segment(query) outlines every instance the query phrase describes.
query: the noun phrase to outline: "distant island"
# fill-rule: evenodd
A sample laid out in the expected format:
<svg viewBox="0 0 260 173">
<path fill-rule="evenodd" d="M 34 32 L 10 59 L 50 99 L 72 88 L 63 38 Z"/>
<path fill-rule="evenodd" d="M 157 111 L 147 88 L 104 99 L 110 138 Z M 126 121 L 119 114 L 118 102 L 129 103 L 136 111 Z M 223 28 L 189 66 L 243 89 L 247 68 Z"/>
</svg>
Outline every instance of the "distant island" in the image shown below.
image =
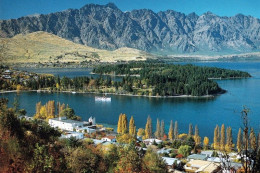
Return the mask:
<svg viewBox="0 0 260 173">
<path fill-rule="evenodd" d="M 181 65 L 169 64 L 153 61 L 149 61 L 145 62 L 136 62 L 116 64 L 99 65 L 93 69 L 93 73 L 100 74 L 99 78 L 81 77 L 76 77 L 72 78 L 55 76 L 46 74 L 41 74 L 25 72 L 17 70 L 12 70 L 5 66 L 1 66 L 1 81 L 0 90 L 5 91 L 10 91 L 15 90 L 20 91 L 25 90 L 32 91 L 65 92 L 100 93 L 107 93 L 121 95 L 139 96 L 160 97 L 183 97 L 206 96 L 211 96 L 225 92 L 213 79 L 231 79 L 252 77 L 249 73 L 240 71 L 230 70 L 211 67 L 201 67 L 188 64 L 189 65 Z M 113 76 L 121 76 L 121 80 L 113 80 Z"/>
</svg>

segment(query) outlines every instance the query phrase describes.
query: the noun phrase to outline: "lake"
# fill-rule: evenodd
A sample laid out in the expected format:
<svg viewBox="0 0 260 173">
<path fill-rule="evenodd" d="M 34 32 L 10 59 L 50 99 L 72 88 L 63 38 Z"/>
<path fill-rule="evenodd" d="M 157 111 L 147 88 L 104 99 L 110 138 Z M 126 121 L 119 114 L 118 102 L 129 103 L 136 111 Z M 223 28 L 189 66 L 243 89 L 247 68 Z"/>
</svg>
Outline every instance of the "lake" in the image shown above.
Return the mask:
<svg viewBox="0 0 260 173">
<path fill-rule="evenodd" d="M 194 65 L 216 67 L 239 70 L 246 71 L 250 73 L 253 77 L 248 79 L 222 80 L 216 80 L 220 87 L 228 91 L 227 93 L 211 98 L 153 98 L 141 97 L 121 96 L 111 95 L 112 101 L 105 103 L 95 102 L 95 94 L 50 93 L 23 92 L 19 94 L 11 93 L 0 94 L 0 97 L 7 97 L 11 103 L 16 95 L 20 101 L 20 107 L 26 109 L 29 115 L 35 114 L 35 104 L 40 101 L 45 104 L 49 100 L 53 100 L 68 104 L 75 110 L 76 114 L 80 116 L 85 120 L 92 116 L 96 117 L 97 123 L 101 123 L 108 124 L 115 127 L 117 123 L 119 114 L 124 112 L 130 120 L 130 116 L 134 117 L 137 128 L 145 127 L 146 120 L 148 115 L 152 118 L 153 130 L 155 132 L 156 119 L 164 120 L 167 134 L 170 120 L 178 121 L 179 133 L 187 133 L 189 124 L 198 125 L 199 131 L 201 137 L 208 136 L 211 143 L 213 140 L 213 135 L 216 124 L 220 125 L 224 123 L 226 127 L 231 126 L 233 131 L 234 141 L 236 138 L 238 128 L 242 126 L 241 117 L 240 113 L 244 106 L 250 109 L 249 118 L 251 126 L 258 132 L 260 128 L 260 62 L 193 62 Z M 50 73 L 62 76 L 66 75 L 70 77 L 87 75 L 90 76 L 90 70 L 83 68 L 81 69 L 26 69 L 29 71 L 44 73 Z"/>
</svg>

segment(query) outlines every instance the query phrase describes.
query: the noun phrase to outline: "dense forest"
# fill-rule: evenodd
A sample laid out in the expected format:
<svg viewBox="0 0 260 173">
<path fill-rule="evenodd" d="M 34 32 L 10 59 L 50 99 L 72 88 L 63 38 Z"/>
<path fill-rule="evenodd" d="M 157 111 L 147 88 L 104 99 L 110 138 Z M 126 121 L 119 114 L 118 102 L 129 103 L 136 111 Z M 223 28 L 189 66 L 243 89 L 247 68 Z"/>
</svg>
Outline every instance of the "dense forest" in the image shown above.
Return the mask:
<svg viewBox="0 0 260 173">
<path fill-rule="evenodd" d="M 136 88 L 140 89 L 149 88 L 152 90 L 152 95 L 166 96 L 183 95 L 187 95 L 198 96 L 214 94 L 220 93 L 222 90 L 215 81 L 209 79 L 214 78 L 228 79 L 231 78 L 240 78 L 251 77 L 247 72 L 223 69 L 212 67 L 200 67 L 189 64 L 187 65 L 179 65 L 160 63 L 146 63 L 134 62 L 128 64 L 106 65 L 100 66 L 93 69 L 93 72 L 99 74 L 124 75 L 123 81 L 123 85 L 128 91 L 133 92 Z"/>
<path fill-rule="evenodd" d="M 103 65 L 93 68 L 93 72 L 101 75 L 97 78 L 89 77 L 77 77 L 71 78 L 40 74 L 31 74 L 14 72 L 10 77 L 10 79 L 0 79 L 0 90 L 36 90 L 61 91 L 70 91 L 89 92 L 108 93 L 153 96 L 172 96 L 185 95 L 198 96 L 219 94 L 224 92 L 212 78 L 230 79 L 231 78 L 245 78 L 251 76 L 246 72 L 223 69 L 212 67 L 200 67 L 192 65 L 177 65 L 152 62 L 153 63 L 145 62 L 134 62 L 127 64 Z M 112 76 L 120 75 L 122 80 L 112 80 Z M 6 69 L 2 69 L 3 73 Z"/>
</svg>

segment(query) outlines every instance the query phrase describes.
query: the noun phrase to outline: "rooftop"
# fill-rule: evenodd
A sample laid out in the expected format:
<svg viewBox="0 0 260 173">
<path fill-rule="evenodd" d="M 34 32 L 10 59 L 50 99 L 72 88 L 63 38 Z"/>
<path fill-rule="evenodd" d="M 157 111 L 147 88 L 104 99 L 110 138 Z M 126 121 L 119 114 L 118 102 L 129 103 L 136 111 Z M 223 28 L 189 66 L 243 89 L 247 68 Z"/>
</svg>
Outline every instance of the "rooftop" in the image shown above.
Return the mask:
<svg viewBox="0 0 260 173">
<path fill-rule="evenodd" d="M 60 117 L 56 118 L 53 118 L 50 120 L 54 120 L 66 123 L 74 124 L 83 123 L 82 121 L 78 121 L 69 119 L 66 119 L 66 117 Z"/>
<path fill-rule="evenodd" d="M 189 159 L 200 160 L 206 160 L 207 158 L 207 156 L 203 154 L 193 154 L 191 156 L 190 154 L 187 158 Z"/>
</svg>

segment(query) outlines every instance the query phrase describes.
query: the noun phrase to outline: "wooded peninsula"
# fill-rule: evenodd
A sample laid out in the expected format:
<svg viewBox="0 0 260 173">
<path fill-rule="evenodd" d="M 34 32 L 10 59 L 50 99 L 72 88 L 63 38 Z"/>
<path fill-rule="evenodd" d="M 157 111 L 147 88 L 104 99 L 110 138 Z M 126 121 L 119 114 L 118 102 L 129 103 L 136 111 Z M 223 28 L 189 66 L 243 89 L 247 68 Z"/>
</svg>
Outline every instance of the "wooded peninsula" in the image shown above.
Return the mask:
<svg viewBox="0 0 260 173">
<path fill-rule="evenodd" d="M 250 73 L 234 70 L 223 69 L 212 67 L 203 67 L 195 66 L 190 64 L 184 65 L 169 64 L 158 62 L 133 62 L 125 64 L 119 64 L 99 65 L 93 69 L 93 73 L 100 75 L 96 78 L 90 77 L 79 77 L 69 78 L 65 76 L 61 78 L 57 76 L 24 72 L 11 70 L 7 67 L 1 67 L 1 71 L 0 90 L 44 90 L 56 92 L 65 91 L 85 92 L 104 93 L 108 93 L 132 95 L 166 97 L 177 96 L 203 96 L 220 94 L 225 92 L 225 90 L 221 89 L 213 79 L 230 79 L 251 77 Z M 120 80 L 114 80 L 114 76 L 121 76 Z"/>
</svg>

